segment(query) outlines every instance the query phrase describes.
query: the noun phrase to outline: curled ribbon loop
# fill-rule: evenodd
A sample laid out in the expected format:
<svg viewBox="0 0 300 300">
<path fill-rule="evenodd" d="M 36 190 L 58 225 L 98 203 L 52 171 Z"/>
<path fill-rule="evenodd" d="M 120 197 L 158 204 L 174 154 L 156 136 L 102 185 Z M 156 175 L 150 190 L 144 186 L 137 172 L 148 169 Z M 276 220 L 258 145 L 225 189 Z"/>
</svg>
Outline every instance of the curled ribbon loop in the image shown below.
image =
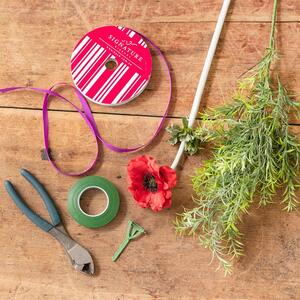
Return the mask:
<svg viewBox="0 0 300 300">
<path fill-rule="evenodd" d="M 43 109 L 42 107 L 43 118 L 44 140 L 45 153 L 52 166 L 61 174 L 69 176 L 79 176 L 85 174 L 93 168 L 97 161 L 99 154 L 99 147 L 98 140 L 106 147 L 114 152 L 123 153 L 134 152 L 142 149 L 151 143 L 161 130 L 168 113 L 172 95 L 172 83 L 170 70 L 166 58 L 157 46 L 153 42 L 143 35 L 139 33 L 154 49 L 158 54 L 162 61 L 167 72 L 169 80 L 169 98 L 165 110 L 161 119 L 153 134 L 145 144 L 128 148 L 123 148 L 113 145 L 105 140 L 101 135 L 99 131 L 91 110 L 87 101 L 78 89 L 74 86 L 70 84 L 62 82 L 54 85 L 48 89 L 22 86 L 11 87 L 0 89 L 1 94 L 19 90 L 29 90 L 44 94 Z M 60 169 L 51 158 L 49 151 L 49 129 L 48 106 L 51 97 L 55 97 L 68 104 L 79 113 L 88 126 L 96 142 L 97 149 L 94 158 L 88 167 L 86 167 L 83 171 L 77 172 L 66 172 Z M 81 108 L 77 106 L 59 93 L 58 93 L 53 90 L 59 86 L 70 86 L 75 92 L 81 104 Z"/>
</svg>

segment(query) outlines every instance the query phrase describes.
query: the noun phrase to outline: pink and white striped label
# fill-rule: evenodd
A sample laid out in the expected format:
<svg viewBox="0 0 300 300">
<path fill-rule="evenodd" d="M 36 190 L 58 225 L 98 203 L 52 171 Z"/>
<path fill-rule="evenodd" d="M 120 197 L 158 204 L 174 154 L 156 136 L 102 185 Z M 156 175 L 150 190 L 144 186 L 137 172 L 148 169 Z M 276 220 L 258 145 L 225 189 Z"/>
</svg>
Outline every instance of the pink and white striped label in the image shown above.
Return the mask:
<svg viewBox="0 0 300 300">
<path fill-rule="evenodd" d="M 140 35 L 132 30 L 125 27 L 117 26 L 104 26 L 93 30 L 85 35 L 78 43 L 74 49 L 71 58 L 71 71 L 74 82 L 78 89 L 90 100 L 98 104 L 107 105 L 119 105 L 127 102 L 135 98 L 145 89 L 150 79 L 152 68 L 152 60 L 151 55 L 146 43 Z M 109 68 L 109 62 L 112 62 L 114 69 Z"/>
</svg>

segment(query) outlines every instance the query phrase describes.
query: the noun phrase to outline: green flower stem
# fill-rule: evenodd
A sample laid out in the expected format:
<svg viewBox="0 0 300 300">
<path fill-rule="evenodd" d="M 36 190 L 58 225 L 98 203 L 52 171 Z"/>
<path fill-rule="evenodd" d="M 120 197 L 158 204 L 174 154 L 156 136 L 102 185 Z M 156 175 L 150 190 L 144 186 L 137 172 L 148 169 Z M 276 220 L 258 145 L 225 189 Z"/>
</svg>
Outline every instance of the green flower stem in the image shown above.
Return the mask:
<svg viewBox="0 0 300 300">
<path fill-rule="evenodd" d="M 274 0 L 273 11 L 272 17 L 272 21 L 270 37 L 269 48 L 273 50 L 275 50 L 275 31 L 277 15 L 278 0 Z"/>
</svg>

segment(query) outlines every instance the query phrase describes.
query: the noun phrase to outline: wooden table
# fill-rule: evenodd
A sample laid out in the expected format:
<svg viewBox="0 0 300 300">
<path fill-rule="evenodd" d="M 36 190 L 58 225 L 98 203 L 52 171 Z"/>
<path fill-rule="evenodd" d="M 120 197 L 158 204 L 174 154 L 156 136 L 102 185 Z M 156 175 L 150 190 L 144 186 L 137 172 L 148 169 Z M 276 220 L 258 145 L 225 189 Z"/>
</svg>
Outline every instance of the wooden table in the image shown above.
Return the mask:
<svg viewBox="0 0 300 300">
<path fill-rule="evenodd" d="M 43 216 L 47 215 L 40 199 L 18 173 L 21 167 L 28 168 L 46 185 L 61 211 L 65 225 L 73 238 L 89 249 L 95 259 L 97 274 L 92 279 L 74 271 L 59 244 L 27 220 L 14 205 L 0 184 L 0 243 L 0 299 L 296 299 L 300 299 L 300 213 L 284 214 L 278 198 L 270 207 L 260 208 L 254 205 L 249 215 L 245 217 L 242 226 L 245 237 L 246 256 L 237 262 L 232 276 L 225 277 L 221 271 L 216 272 L 217 261 L 209 265 L 211 254 L 193 239 L 176 237 L 172 224 L 175 214 L 182 211 L 182 206 L 192 206 L 191 197 L 192 191 L 188 175 L 210 154 L 203 150 L 200 156 L 188 158 L 183 170 L 179 172 L 179 183 L 174 193 L 172 209 L 156 214 L 138 207 L 126 190 L 126 165 L 136 154 L 117 154 L 102 148 L 100 160 L 91 174 L 101 175 L 112 181 L 120 191 L 122 200 L 119 214 L 113 222 L 104 228 L 92 230 L 79 226 L 68 214 L 66 201 L 69 188 L 78 179 L 58 175 L 41 156 L 43 145 L 42 130 L 41 95 L 29 92 L 18 92 L 0 97 L 0 179 L 9 178 L 15 183 L 29 203 Z M 173 101 L 167 123 L 179 122 L 179 118 L 189 113 L 199 75 L 214 28 L 222 1 L 218 0 L 83 0 L 53 1 L 29 0 L 23 1 L 12 0 L 0 2 L 0 86 L 25 85 L 46 88 L 59 81 L 70 81 L 69 60 L 72 49 L 78 39 L 92 28 L 106 24 L 119 24 L 134 28 L 155 41 L 166 55 L 170 63 L 174 80 Z M 238 77 L 258 61 L 267 46 L 273 0 L 235 0 L 231 7 L 208 81 L 201 109 L 223 103 L 230 97 Z M 167 79 L 155 56 L 153 77 L 147 89 L 139 99 L 125 106 L 113 108 L 91 105 L 101 132 L 110 141 L 121 146 L 128 146 L 142 143 L 149 138 L 161 116 L 167 99 Z M 78 170 L 87 164 L 96 151 L 94 141 L 82 119 L 66 105 L 52 100 L 50 114 L 51 146 L 55 160 L 67 170 Z M 278 46 L 282 59 L 278 66 L 283 81 L 296 91 L 300 92 L 300 0 L 284 0 L 279 3 Z M 131 244 L 116 263 L 111 262 L 111 256 L 122 240 L 128 219 L 134 219 L 147 230 L 148 235 Z M 162 164 L 170 164 L 178 148 L 167 145 L 167 136 L 163 131 L 153 144 L 141 153 L 153 155 Z M 298 121 L 292 120 L 294 130 L 299 132 Z M 72 97 L 71 91 L 67 90 L 63 94 Z"/>
</svg>

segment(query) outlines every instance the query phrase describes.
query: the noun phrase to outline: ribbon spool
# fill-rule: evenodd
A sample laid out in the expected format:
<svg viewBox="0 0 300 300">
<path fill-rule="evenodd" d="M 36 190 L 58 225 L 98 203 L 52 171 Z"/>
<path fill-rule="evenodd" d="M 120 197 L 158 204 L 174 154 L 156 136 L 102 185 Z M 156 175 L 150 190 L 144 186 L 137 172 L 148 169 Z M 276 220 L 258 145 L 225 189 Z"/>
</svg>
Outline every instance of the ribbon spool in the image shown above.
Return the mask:
<svg viewBox="0 0 300 300">
<path fill-rule="evenodd" d="M 120 200 L 118 191 L 111 181 L 99 176 L 88 176 L 77 181 L 72 187 L 69 192 L 68 197 L 68 210 L 73 219 L 79 224 L 86 227 L 91 228 L 97 228 L 102 227 L 106 225 L 112 221 L 116 216 L 118 212 Z M 102 191 L 105 195 L 107 199 L 107 204 L 105 209 L 101 213 L 94 215 L 90 215 L 83 211 L 80 204 L 80 200 L 84 192 L 90 189 L 98 189 Z"/>
<path fill-rule="evenodd" d="M 150 79 L 152 68 L 152 60 L 150 52 L 147 45 L 142 36 L 133 30 L 120 26 L 103 26 L 95 29 L 89 32 L 78 42 L 73 51 L 71 58 L 71 71 L 74 83 L 83 95 L 88 99 L 98 104 L 112 106 L 126 103 L 137 97 L 146 87 Z"/>
<path fill-rule="evenodd" d="M 112 151 L 122 153 L 128 153 L 138 151 L 144 148 L 154 140 L 162 128 L 165 120 L 167 116 L 172 96 L 172 80 L 170 70 L 166 58 L 158 47 L 149 39 L 140 33 L 127 28 L 126 29 L 135 32 L 135 36 L 141 36 L 155 51 L 158 55 L 162 64 L 166 71 L 169 82 L 169 93 L 167 102 L 163 114 L 152 135 L 144 144 L 132 146 L 127 148 L 111 144 L 103 138 L 99 131 L 91 110 L 85 98 L 80 90 L 75 86 L 64 82 L 55 84 L 48 89 L 35 87 L 19 86 L 14 86 L 0 89 L 0 94 L 5 94 L 13 91 L 24 90 L 28 90 L 44 94 L 44 99 L 42 111 L 43 113 L 43 119 L 44 139 L 45 153 L 49 162 L 54 168 L 58 172 L 64 175 L 71 176 L 77 176 L 82 175 L 91 170 L 96 163 L 100 151 L 98 143 L 99 142 Z M 53 97 L 61 101 L 70 105 L 73 109 L 79 113 L 82 118 L 86 123 L 95 139 L 97 147 L 94 158 L 89 165 L 80 171 L 74 172 L 66 172 L 60 169 L 60 167 L 53 161 L 49 152 L 49 131 L 48 110 L 48 106 L 50 101 L 50 97 Z M 61 86 L 68 86 L 72 88 L 79 100 L 81 107 L 75 104 L 54 90 Z M 151 75 L 152 66 L 148 68 Z M 134 95 L 135 98 L 141 91 Z M 113 26 L 111 27 L 120 28 L 117 26 Z M 75 56 L 77 54 L 73 54 L 73 59 Z M 143 49 L 149 50 L 147 47 Z"/>
</svg>

